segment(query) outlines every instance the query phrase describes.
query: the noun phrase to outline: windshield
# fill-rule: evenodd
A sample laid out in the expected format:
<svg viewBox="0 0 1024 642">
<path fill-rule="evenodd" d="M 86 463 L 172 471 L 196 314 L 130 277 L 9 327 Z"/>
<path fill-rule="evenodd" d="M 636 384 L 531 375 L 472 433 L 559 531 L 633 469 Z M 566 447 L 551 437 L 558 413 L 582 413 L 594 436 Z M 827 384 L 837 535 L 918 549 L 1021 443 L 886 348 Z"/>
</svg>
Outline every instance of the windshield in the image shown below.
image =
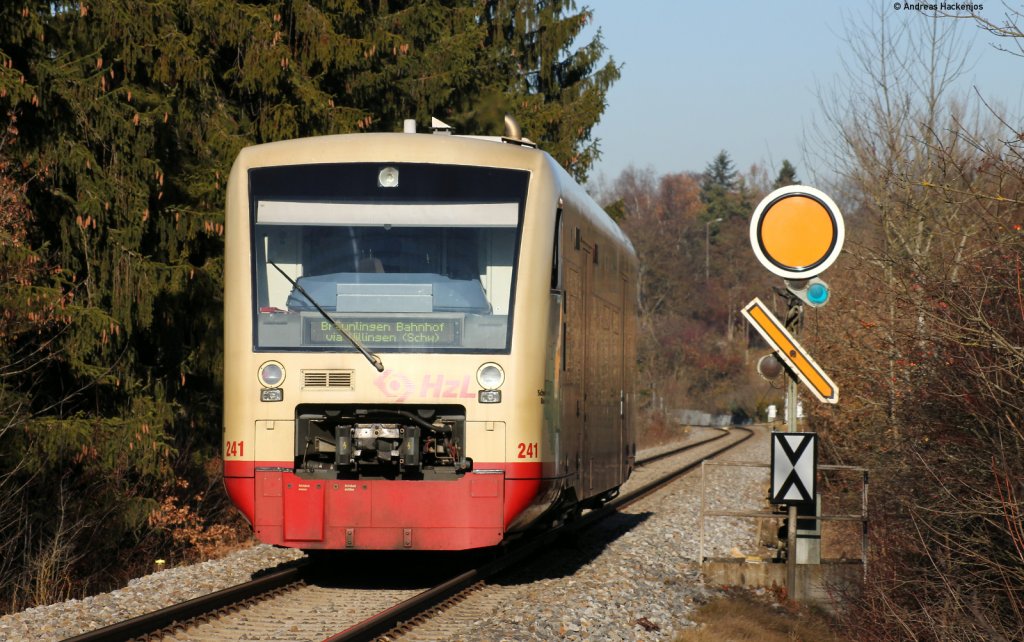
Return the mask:
<svg viewBox="0 0 1024 642">
<path fill-rule="evenodd" d="M 377 352 L 398 351 L 504 351 L 508 348 L 514 285 L 514 270 L 525 185 L 525 172 L 436 165 L 358 165 L 316 166 L 335 189 L 326 201 L 320 188 L 312 201 L 296 199 L 296 185 L 289 185 L 287 194 L 274 193 L 272 181 L 253 191 L 255 349 L 352 350 L 354 346 L 315 308 L 319 307 L 366 348 Z M 309 183 L 309 174 L 294 177 Z"/>
</svg>

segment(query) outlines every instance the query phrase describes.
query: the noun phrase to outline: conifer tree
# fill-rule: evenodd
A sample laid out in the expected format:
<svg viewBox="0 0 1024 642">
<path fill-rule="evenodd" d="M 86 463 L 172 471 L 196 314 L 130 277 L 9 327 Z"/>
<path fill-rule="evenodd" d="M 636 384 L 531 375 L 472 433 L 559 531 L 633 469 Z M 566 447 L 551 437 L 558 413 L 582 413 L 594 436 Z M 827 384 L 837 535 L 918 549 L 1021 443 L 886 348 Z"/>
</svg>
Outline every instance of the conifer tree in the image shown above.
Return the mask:
<svg viewBox="0 0 1024 642">
<path fill-rule="evenodd" d="M 605 50 L 600 31 L 590 41 L 575 49 L 575 41 L 592 18 L 590 9 L 577 10 L 575 0 L 486 0 L 484 15 L 488 30 L 486 42 L 491 69 L 488 86 L 482 91 L 482 109 L 494 111 L 496 102 L 517 118 L 526 136 L 537 142 L 582 183 L 599 155 L 598 141 L 592 139 L 592 131 L 605 109 L 607 91 L 620 75 L 620 67 L 610 58 L 601 64 Z"/>
<path fill-rule="evenodd" d="M 415 109 L 425 114 L 466 86 L 468 62 L 446 77 L 439 73 L 444 60 L 478 57 L 481 29 L 467 5 L 446 12 L 438 1 L 370 9 L 344 1 L 253 4 L 215 0 L 55 2 L 0 6 L 0 108 L 18 116 L 22 133 L 9 150 L 35 176 L 26 195 L 37 217 L 25 243 L 33 248 L 48 244 L 54 261 L 64 269 L 67 325 L 46 344 L 55 358 L 27 390 L 33 410 L 19 440 L 9 441 L 3 473 L 16 465 L 39 473 L 39 487 L 25 497 L 40 533 L 46 534 L 63 477 L 89 490 L 68 506 L 82 518 L 82 537 L 95 541 L 90 559 L 103 566 L 121 549 L 131 547 L 174 473 L 188 477 L 202 474 L 202 456 L 212 455 L 219 440 L 220 304 L 224 182 L 234 157 L 244 145 L 299 136 L 375 129 Z M 442 19 L 427 20 L 435 9 Z"/>
<path fill-rule="evenodd" d="M 734 189 L 736 185 L 736 179 L 738 174 L 735 170 L 731 159 L 726 151 L 722 150 L 707 166 L 702 176 L 701 187 L 701 201 L 708 204 Z"/>
<path fill-rule="evenodd" d="M 743 183 L 734 167 L 731 159 L 726 151 L 722 150 L 708 165 L 703 173 L 700 188 L 700 200 L 706 206 L 705 220 L 725 219 L 736 216 L 748 216 L 749 196 Z"/>
<path fill-rule="evenodd" d="M 796 168 L 786 159 L 784 159 L 778 175 L 773 184 L 773 189 L 777 189 L 781 187 L 797 184 L 800 182 L 796 175 Z"/>
<path fill-rule="evenodd" d="M 701 178 L 700 199 L 705 208 L 701 218 L 705 225 L 705 267 L 710 289 L 716 291 L 714 306 L 725 319 L 725 335 L 728 342 L 732 343 L 738 329 L 743 328 L 743 321 L 738 311 L 741 304 L 748 300 L 753 287 L 761 278 L 763 271 L 750 270 L 751 263 L 731 259 L 749 252 L 748 220 L 753 210 L 752 196 L 743 177 L 735 170 L 731 158 L 723 149 L 707 166 Z"/>
<path fill-rule="evenodd" d="M 238 150 L 247 145 L 303 136 L 364 131 L 397 131 L 403 118 L 449 114 L 469 120 L 488 103 L 499 103 L 518 116 L 526 132 L 581 178 L 597 154 L 589 132 L 604 109 L 604 94 L 619 72 L 612 61 L 598 68 L 603 49 L 599 37 L 574 52 L 570 47 L 591 14 L 565 1 L 394 0 L 381 3 L 355 3 L 348 0 L 283 0 L 255 3 L 232 0 L 28 0 L 22 3 L 0 3 L 0 113 L 15 116 L 21 133 L 4 151 L 31 180 L 22 199 L 35 218 L 23 235 L 24 247 L 61 271 L 35 281 L 60 303 L 59 328 L 49 334 L 17 335 L 49 355 L 37 377 L 10 384 L 31 411 L 17 439 L 5 441 L 0 476 L 19 465 L 38 474 L 25 499 L 44 541 L 63 487 L 55 478 L 87 490 L 63 495 L 68 512 L 81 520 L 80 539 L 93 541 L 89 562 L 78 561 L 78 573 L 96 571 L 142 538 L 149 514 L 175 477 L 202 477 L 204 459 L 218 451 L 220 418 L 221 265 L 225 179 Z"/>
</svg>

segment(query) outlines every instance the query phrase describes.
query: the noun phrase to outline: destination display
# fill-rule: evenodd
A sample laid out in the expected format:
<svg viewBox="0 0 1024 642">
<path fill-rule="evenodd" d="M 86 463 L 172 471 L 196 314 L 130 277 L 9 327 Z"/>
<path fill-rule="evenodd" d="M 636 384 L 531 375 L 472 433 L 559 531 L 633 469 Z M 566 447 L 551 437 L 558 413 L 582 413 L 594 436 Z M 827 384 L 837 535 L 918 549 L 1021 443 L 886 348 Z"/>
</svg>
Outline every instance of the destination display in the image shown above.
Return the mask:
<svg viewBox="0 0 1024 642">
<path fill-rule="evenodd" d="M 448 347 L 461 345 L 462 335 L 462 317 L 393 317 L 389 318 L 371 317 L 345 317 L 336 319 L 337 323 L 356 340 L 368 346 L 417 347 Z M 303 342 L 307 345 L 322 345 L 349 344 L 345 336 L 324 318 L 317 316 L 304 319 L 303 334 Z"/>
</svg>

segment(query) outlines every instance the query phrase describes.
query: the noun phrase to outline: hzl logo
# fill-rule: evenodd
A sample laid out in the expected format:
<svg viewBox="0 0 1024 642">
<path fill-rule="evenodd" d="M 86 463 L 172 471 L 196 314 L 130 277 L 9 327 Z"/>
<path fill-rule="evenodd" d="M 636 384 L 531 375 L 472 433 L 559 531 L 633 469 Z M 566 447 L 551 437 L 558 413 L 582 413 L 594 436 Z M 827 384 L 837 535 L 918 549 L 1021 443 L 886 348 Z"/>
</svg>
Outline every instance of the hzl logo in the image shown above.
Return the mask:
<svg viewBox="0 0 1024 642">
<path fill-rule="evenodd" d="M 374 384 L 385 396 L 399 402 L 404 401 L 417 392 L 419 397 L 436 398 L 475 398 L 476 394 L 471 388 L 471 379 L 469 375 L 465 375 L 460 379 L 447 377 L 442 374 L 425 374 L 422 379 L 418 388 L 407 375 L 386 369 L 375 379 Z"/>
</svg>

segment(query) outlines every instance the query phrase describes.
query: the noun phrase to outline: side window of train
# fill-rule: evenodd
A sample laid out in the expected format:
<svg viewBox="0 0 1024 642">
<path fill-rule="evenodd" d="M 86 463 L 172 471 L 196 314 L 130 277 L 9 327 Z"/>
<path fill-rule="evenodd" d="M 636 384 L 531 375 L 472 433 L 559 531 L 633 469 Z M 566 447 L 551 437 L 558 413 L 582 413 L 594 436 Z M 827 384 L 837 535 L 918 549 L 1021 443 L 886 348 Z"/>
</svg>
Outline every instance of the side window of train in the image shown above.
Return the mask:
<svg viewBox="0 0 1024 642">
<path fill-rule="evenodd" d="M 555 221 L 554 240 L 552 260 L 551 285 L 551 289 L 555 291 L 562 291 L 561 258 L 562 244 L 561 246 L 562 234 L 562 209 L 560 206 L 556 211 Z"/>
</svg>

